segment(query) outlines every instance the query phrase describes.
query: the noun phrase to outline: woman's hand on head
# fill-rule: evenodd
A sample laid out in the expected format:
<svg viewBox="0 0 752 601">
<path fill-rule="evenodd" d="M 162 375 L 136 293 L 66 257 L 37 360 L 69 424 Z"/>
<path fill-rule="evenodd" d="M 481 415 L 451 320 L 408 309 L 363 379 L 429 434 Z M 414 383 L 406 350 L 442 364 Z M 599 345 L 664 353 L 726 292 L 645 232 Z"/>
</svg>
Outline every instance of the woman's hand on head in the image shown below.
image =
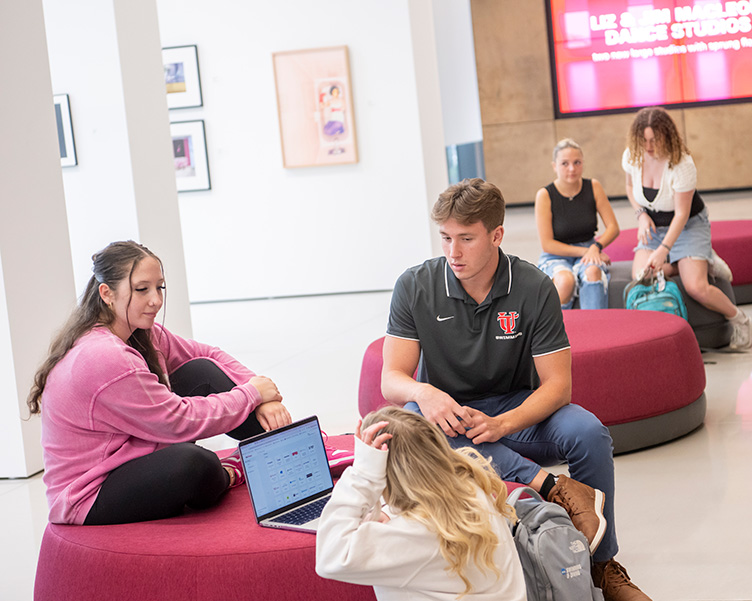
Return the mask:
<svg viewBox="0 0 752 601">
<path fill-rule="evenodd" d="M 255 387 L 261 396 L 261 403 L 264 403 L 274 401 L 282 401 L 283 397 L 279 392 L 277 387 L 271 379 L 265 376 L 254 376 L 248 382 Z"/>
<path fill-rule="evenodd" d="M 366 444 L 380 450 L 386 451 L 388 448 L 386 442 L 394 436 L 389 433 L 384 433 L 378 434 L 378 432 L 388 425 L 389 421 L 383 421 L 372 424 L 366 428 L 362 430 L 362 420 L 358 420 L 355 433 L 356 437 Z"/>
<path fill-rule="evenodd" d="M 290 424 L 292 420 L 288 411 L 280 401 L 269 401 L 258 405 L 254 411 L 259 423 L 265 431 L 272 430 Z"/>
</svg>

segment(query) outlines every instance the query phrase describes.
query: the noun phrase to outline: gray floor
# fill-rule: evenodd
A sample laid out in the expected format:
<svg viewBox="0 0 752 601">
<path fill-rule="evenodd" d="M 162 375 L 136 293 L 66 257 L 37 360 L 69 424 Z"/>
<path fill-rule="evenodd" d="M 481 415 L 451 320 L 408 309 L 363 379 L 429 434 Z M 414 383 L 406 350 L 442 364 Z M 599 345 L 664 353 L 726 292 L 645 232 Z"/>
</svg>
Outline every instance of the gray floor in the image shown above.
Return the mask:
<svg viewBox="0 0 752 601">
<path fill-rule="evenodd" d="M 656 600 L 752 600 L 752 529 L 750 459 L 752 452 L 752 354 L 706 353 L 708 411 L 704 426 L 688 436 L 668 444 L 616 458 L 616 515 L 621 551 L 618 557 L 635 581 Z M 257 371 L 275 379 L 295 418 L 318 413 L 324 429 L 331 434 L 352 431 L 357 415 L 357 392 L 360 363 L 367 344 L 383 334 L 388 309 L 389 293 L 363 294 L 193 306 L 194 337 L 220 346 Z M 0 601 L 31 600 L 39 545 L 46 522 L 47 509 L 40 475 L 26 480 L 0 480 L 0 567 Z M 540 250 L 535 231 L 532 207 L 509 209 L 503 246 L 507 252 L 535 261 Z M 752 218 L 751 194 L 708 195 L 711 220 Z M 634 227 L 633 213 L 625 202 L 615 202 L 615 210 L 622 228 Z M 224 436 L 204 442 L 209 448 L 227 448 L 233 443 Z"/>
</svg>

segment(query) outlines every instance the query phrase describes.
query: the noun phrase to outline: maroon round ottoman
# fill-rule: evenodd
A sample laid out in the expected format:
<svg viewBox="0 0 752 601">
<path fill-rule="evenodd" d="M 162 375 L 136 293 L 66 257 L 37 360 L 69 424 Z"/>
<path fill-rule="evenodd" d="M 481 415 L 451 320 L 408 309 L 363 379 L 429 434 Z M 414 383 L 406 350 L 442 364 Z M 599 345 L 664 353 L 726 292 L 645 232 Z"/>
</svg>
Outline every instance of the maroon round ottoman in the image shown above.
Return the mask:
<svg viewBox="0 0 752 601">
<path fill-rule="evenodd" d="M 231 490 L 215 508 L 164 520 L 112 526 L 77 526 L 49 524 L 43 536 L 37 569 L 34 596 L 35 601 L 224 601 L 258 599 L 281 601 L 317 600 L 326 601 L 375 601 L 373 589 L 320 578 L 315 572 L 315 535 L 257 527 L 247 488 L 243 486 Z M 331 436 L 328 441 L 339 448 L 352 448 L 352 436 Z"/>
<path fill-rule="evenodd" d="M 680 317 L 659 312 L 616 309 L 583 311 L 564 311 L 564 320 L 572 351 L 572 401 L 594 413 L 610 430 L 616 453 L 628 452 L 666 442 L 691 432 L 703 423 L 706 411 L 705 372 L 702 356 L 693 331 L 688 322 Z"/>
<path fill-rule="evenodd" d="M 712 245 L 717 254 L 729 265 L 733 275 L 732 287 L 737 304 L 743 304 L 752 303 L 752 220 L 711 221 L 711 233 Z M 634 249 L 637 244 L 637 228 L 621 230 L 616 240 L 609 245 L 606 251 L 613 261 L 632 261 L 634 254 Z"/>
<path fill-rule="evenodd" d="M 669 441 L 692 431 L 703 423 L 706 409 L 704 364 L 693 330 L 685 319 L 659 312 L 616 309 L 564 311 L 564 321 L 571 345 L 572 359 L 572 401 L 594 413 L 609 429 L 614 442 L 614 453 L 624 453 Z M 387 404 L 380 389 L 383 337 L 368 345 L 362 364 L 359 393 L 359 410 L 362 415 Z"/>
</svg>

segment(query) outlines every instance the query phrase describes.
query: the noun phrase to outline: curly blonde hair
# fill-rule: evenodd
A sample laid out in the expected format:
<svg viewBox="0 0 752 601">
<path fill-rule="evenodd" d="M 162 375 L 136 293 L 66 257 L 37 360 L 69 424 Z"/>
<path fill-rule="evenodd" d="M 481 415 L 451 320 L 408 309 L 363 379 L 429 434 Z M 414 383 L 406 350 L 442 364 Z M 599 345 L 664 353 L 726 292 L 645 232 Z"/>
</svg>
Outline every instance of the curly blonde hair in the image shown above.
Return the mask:
<svg viewBox="0 0 752 601">
<path fill-rule="evenodd" d="M 644 131 L 648 126 L 653 130 L 658 154 L 669 159 L 669 168 L 679 163 L 684 155 L 689 155 L 690 153 L 681 136 L 675 123 L 666 110 L 661 107 L 646 107 L 637 112 L 628 132 L 627 139 L 627 146 L 630 152 L 630 161 L 634 166 L 642 167 L 644 154 L 643 149 Z"/>
<path fill-rule="evenodd" d="M 442 431 L 419 414 L 396 407 L 387 407 L 368 414 L 363 421 L 362 428 L 381 421 L 389 422 L 380 432 L 392 433 L 393 438 L 388 441 L 389 453 L 387 458 L 385 500 L 391 507 L 406 517 L 415 519 L 437 534 L 442 555 L 449 565 L 447 570 L 459 576 L 467 588 L 461 596 L 473 591 L 465 570 L 471 561 L 482 571 L 489 570 L 499 576 L 499 571 L 492 558 L 499 541 L 492 529 L 489 512 L 477 495 L 478 487 L 492 499 L 495 509 L 506 518 L 516 522 L 515 510 L 506 503 L 507 495 L 506 485 L 495 472 L 491 463 L 472 448 L 452 449 Z"/>
</svg>

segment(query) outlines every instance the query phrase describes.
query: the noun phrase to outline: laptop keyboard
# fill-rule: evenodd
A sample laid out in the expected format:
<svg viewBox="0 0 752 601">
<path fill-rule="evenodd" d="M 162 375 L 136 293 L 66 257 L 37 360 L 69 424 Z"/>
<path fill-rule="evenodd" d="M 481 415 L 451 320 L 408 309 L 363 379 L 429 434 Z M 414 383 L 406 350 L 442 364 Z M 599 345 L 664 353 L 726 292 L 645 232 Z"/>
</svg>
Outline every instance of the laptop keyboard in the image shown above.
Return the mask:
<svg viewBox="0 0 752 601">
<path fill-rule="evenodd" d="M 326 503 L 330 500 L 330 496 L 326 496 L 309 504 L 302 506 L 295 510 L 270 520 L 272 522 L 296 525 L 304 524 L 314 520 L 319 517 Z"/>
</svg>

